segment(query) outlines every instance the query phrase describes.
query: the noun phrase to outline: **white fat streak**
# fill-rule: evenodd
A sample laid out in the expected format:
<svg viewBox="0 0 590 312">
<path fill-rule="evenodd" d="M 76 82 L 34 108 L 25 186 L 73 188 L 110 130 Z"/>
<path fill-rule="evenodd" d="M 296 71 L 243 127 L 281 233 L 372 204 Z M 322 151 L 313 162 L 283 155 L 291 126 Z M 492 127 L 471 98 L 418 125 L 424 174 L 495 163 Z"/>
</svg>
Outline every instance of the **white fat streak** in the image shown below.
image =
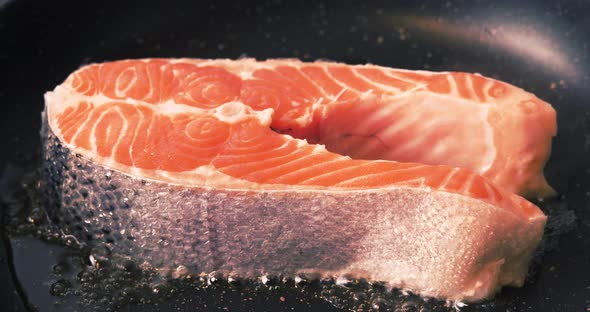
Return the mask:
<svg viewBox="0 0 590 312">
<path fill-rule="evenodd" d="M 466 80 L 467 88 L 469 92 L 470 99 L 471 99 L 475 102 L 480 102 L 480 100 L 478 96 L 476 94 L 475 89 L 473 85 L 473 81 L 471 77 L 471 75 L 465 75 Z M 479 103 L 473 103 L 476 105 Z"/>
<path fill-rule="evenodd" d="M 184 176 L 179 176 L 178 173 L 173 173 L 168 171 L 162 170 L 154 170 L 155 174 L 168 180 L 178 183 L 186 183 L 187 181 L 186 177 L 190 177 L 188 182 L 191 184 L 202 185 L 206 185 L 206 180 L 207 182 L 209 176 L 213 174 L 218 174 L 220 178 L 219 179 L 220 181 L 225 180 L 229 183 L 231 183 L 230 177 L 219 172 L 211 165 L 204 165 L 192 170 L 183 172 L 182 175 Z"/>
<path fill-rule="evenodd" d="M 282 156 L 277 157 L 273 159 L 287 158 L 294 153 L 295 153 L 301 148 L 305 146 L 309 145 L 306 140 L 296 139 L 288 135 L 283 135 L 290 139 L 284 141 L 280 147 L 275 148 L 275 150 L 280 150 L 292 142 L 296 142 L 296 148 L 292 150 L 289 154 Z M 326 152 L 325 146 L 314 147 L 313 154 L 316 154 L 322 152 Z M 243 164 L 237 163 L 224 167 L 224 169 L 241 166 Z M 249 155 L 255 162 L 257 157 L 258 153 L 253 153 Z M 264 153 L 267 151 L 263 151 L 259 153 Z"/>
<path fill-rule="evenodd" d="M 458 89 L 456 81 L 453 77 L 452 75 L 446 75 L 446 78 L 449 84 L 450 88 L 449 94 L 447 95 L 455 97 L 458 95 Z"/>
<path fill-rule="evenodd" d="M 121 97 L 125 95 L 136 84 L 138 79 L 137 76 L 137 71 L 135 67 L 130 67 L 121 72 L 119 76 L 116 78 L 115 83 L 115 94 L 119 97 Z M 122 89 L 120 88 L 121 80 L 124 74 L 129 71 L 133 72 L 133 77 L 132 81 L 128 83 L 126 87 Z"/>
<path fill-rule="evenodd" d="M 489 100 L 493 100 L 489 97 L 489 92 L 492 87 L 494 83 L 495 82 L 491 79 L 486 79 L 486 83 L 484 84 L 483 91 L 484 96 L 486 104 L 488 102 L 493 102 Z"/>
<path fill-rule="evenodd" d="M 119 107 L 115 107 L 115 110 L 120 117 L 123 122 L 123 125 L 120 131 L 119 136 L 116 143 L 114 145 L 111 152 L 111 157 L 113 157 L 115 153 L 115 152 L 123 139 L 123 138 L 127 132 L 129 127 L 129 123 L 121 111 Z"/>
<path fill-rule="evenodd" d="M 430 153 L 426 156 L 428 156 L 427 160 L 431 162 L 438 160 L 436 159 L 440 159 L 441 155 L 448 153 L 448 147 L 442 144 L 433 144 L 435 145 L 430 148 Z"/>
<path fill-rule="evenodd" d="M 379 133 L 380 137 L 387 141 L 388 141 L 395 135 L 400 131 L 407 128 L 421 121 L 419 114 L 411 114 L 404 116 L 405 118 L 397 120 L 384 130 Z"/>
<path fill-rule="evenodd" d="M 464 194 L 466 194 L 468 189 L 472 184 L 475 177 L 475 174 L 471 173 L 470 172 L 466 179 L 463 183 L 461 187 L 457 192 Z"/>
<path fill-rule="evenodd" d="M 404 72 L 419 73 L 424 75 L 431 76 L 435 74 L 448 74 L 448 72 L 435 72 L 420 70 L 415 70 L 397 69 L 385 68 L 387 67 L 374 66 L 382 70 L 384 74 L 392 78 L 400 80 L 411 84 L 415 84 L 415 87 L 411 88 L 400 94 L 400 96 L 407 95 L 414 93 L 415 91 L 424 89 L 428 85 L 423 81 L 416 81 L 408 79 L 404 77 L 401 77 L 395 74 L 395 72 Z"/>
<path fill-rule="evenodd" d="M 422 70 L 411 70 L 392 68 L 385 67 L 381 66 L 371 65 L 358 65 L 353 67 L 354 68 L 360 67 L 375 68 L 381 70 L 382 73 L 388 77 L 406 82 L 410 84 L 414 84 L 415 86 L 403 92 L 400 90 L 396 96 L 403 96 L 424 88 L 427 84 L 422 81 L 417 81 L 398 76 L 394 72 L 410 72 L 415 73 L 417 72 L 425 75 L 430 76 L 435 74 L 435 72 L 426 71 Z M 387 85 L 382 84 L 376 81 L 368 80 L 370 78 L 364 78 L 372 83 L 379 86 L 384 86 L 390 88 L 397 88 Z"/>
<path fill-rule="evenodd" d="M 423 145 L 425 141 L 428 137 L 425 135 L 417 135 L 410 139 L 405 140 L 405 142 L 402 142 L 395 145 L 395 152 L 397 153 L 401 153 L 405 151 L 407 151 L 416 150 L 419 146 Z M 379 136 L 382 140 L 389 141 L 389 138 L 383 138 L 383 136 L 379 135 Z"/>
<path fill-rule="evenodd" d="M 89 121 L 91 116 L 91 114 L 87 114 L 84 121 L 83 122 L 78 128 L 72 137 L 70 141 L 73 142 L 75 141 L 80 134 L 82 130 Z M 61 130 L 60 128 L 59 132 L 56 132 L 56 135 L 61 136 Z M 56 129 L 55 127 L 54 129 Z"/>
<path fill-rule="evenodd" d="M 97 125 L 101 122 L 105 115 L 106 115 L 107 111 L 103 111 L 98 117 L 92 126 L 92 128 L 90 134 L 90 143 L 92 151 L 97 152 L 96 133 Z M 110 128 L 110 125 L 107 129 L 107 138 L 108 136 L 108 132 Z"/>
<path fill-rule="evenodd" d="M 303 128 L 304 127 L 308 125 L 309 125 L 312 120 L 313 112 L 309 106 L 305 108 L 305 113 L 301 116 L 294 119 L 293 119 L 298 126 Z"/>
<path fill-rule="evenodd" d="M 450 146 L 447 144 L 441 144 L 441 142 L 437 142 L 432 145 L 427 146 L 424 148 L 428 149 L 428 153 L 425 153 L 423 156 L 426 163 L 430 162 L 435 163 L 439 162 L 441 155 L 448 155 Z M 436 119 L 432 119 L 428 120 L 424 120 L 421 124 L 421 129 L 425 129 L 431 133 L 432 133 L 432 130 L 429 131 L 428 129 L 437 129 L 438 125 L 441 121 Z M 404 148 L 405 145 L 401 144 L 402 145 L 395 145 L 395 152 L 397 153 Z M 414 136 L 414 140 L 423 140 L 428 137 L 425 135 Z"/>
<path fill-rule="evenodd" d="M 356 70 L 360 67 L 353 67 L 352 70 L 353 74 L 358 78 L 371 85 L 376 88 L 386 90 L 396 95 L 402 93 L 404 92 L 402 90 L 398 88 L 393 86 L 380 83 L 381 82 L 374 81 L 363 75 Z"/>
<path fill-rule="evenodd" d="M 298 66 L 300 67 L 296 67 L 300 70 L 300 74 L 317 88 L 319 89 L 324 96 L 324 97 L 321 98 L 329 98 L 333 100 L 334 96 L 330 94 L 320 85 L 313 80 L 308 74 L 301 70 L 301 66 Z"/>
<path fill-rule="evenodd" d="M 332 80 L 343 88 L 333 100 L 335 101 L 340 98 L 340 97 L 346 90 L 350 90 L 358 94 L 359 94 L 363 93 L 359 90 L 351 87 L 337 79 L 329 70 L 329 66 L 333 64 L 323 64 L 321 67 L 324 71 L 328 77 L 330 77 Z"/>
<path fill-rule="evenodd" d="M 326 90 L 304 72 L 303 72 L 302 68 L 304 64 L 300 62 L 298 62 L 291 66 L 297 69 L 302 77 L 306 80 L 311 84 L 313 85 L 322 93 L 323 97 L 320 98 L 329 98 L 333 97 L 333 96 L 327 93 Z"/>
<path fill-rule="evenodd" d="M 212 110 L 212 115 L 218 119 L 226 123 L 233 124 L 239 123 L 252 118 L 253 115 L 260 123 L 262 125 L 260 126 L 269 127 L 272 121 L 272 116 L 274 112 L 274 109 L 270 108 L 265 109 L 260 111 L 252 109 L 251 107 L 239 101 L 233 101 L 224 104 Z"/>
<path fill-rule="evenodd" d="M 239 76 L 243 79 L 253 79 L 252 75 L 255 70 L 262 69 L 268 69 L 272 70 L 280 65 L 286 65 L 285 60 L 278 60 L 274 61 L 272 60 L 261 62 L 256 61 L 254 58 L 243 58 L 238 60 L 228 59 L 174 59 L 169 62 L 172 63 L 188 63 L 200 66 L 216 66 L 221 67 Z M 294 60 L 289 60 L 289 62 L 294 62 Z"/>
<path fill-rule="evenodd" d="M 149 121 L 148 128 L 147 126 L 146 133 L 146 138 L 150 138 L 151 136 L 151 131 L 152 131 L 154 127 L 153 128 L 154 122 L 154 118 L 151 118 Z M 145 144 L 144 146 L 144 151 L 147 152 L 147 150 L 145 148 Z M 152 153 L 151 155 L 153 155 Z"/>
<path fill-rule="evenodd" d="M 62 92 L 66 88 L 60 85 L 56 87 L 54 91 L 45 92 L 44 97 L 47 113 L 48 121 L 52 129 L 56 130 L 58 128 L 53 125 L 55 117 L 56 116 L 64 111 L 68 107 L 72 106 L 76 106 L 79 104 L 79 100 L 75 102 L 70 100 L 69 96 L 69 92 Z M 66 105 L 69 103 L 71 105 Z"/>
<path fill-rule="evenodd" d="M 326 106 L 322 103 L 325 103 L 325 99 L 324 97 L 320 97 L 313 103 L 312 103 L 311 107 L 311 111 L 314 112 L 321 110 L 323 110 L 325 107 Z"/>
<path fill-rule="evenodd" d="M 303 160 L 314 157 L 317 153 L 311 153 L 311 154 L 303 156 L 303 157 L 293 159 L 282 163 L 275 166 L 269 167 L 264 168 L 253 171 L 250 173 L 258 173 L 271 172 L 277 169 L 278 168 L 283 168 L 293 163 L 293 162 L 297 162 Z M 297 152 L 299 150 L 295 149 L 290 154 L 290 155 Z M 308 144 L 303 144 L 305 145 L 297 146 L 300 147 Z"/>
<path fill-rule="evenodd" d="M 304 168 L 301 169 L 303 170 L 313 170 L 317 168 L 320 168 L 324 166 L 350 159 L 350 158 L 346 156 L 344 156 L 328 161 L 311 165 L 307 166 Z M 294 175 L 298 173 L 300 171 L 292 171 L 294 172 L 287 173 L 282 175 L 281 177 L 285 178 Z M 318 149 L 313 151 L 315 152 L 313 153 L 318 153 L 321 151 Z M 309 180 L 308 178 L 307 180 L 303 180 L 305 181 Z"/>
<path fill-rule="evenodd" d="M 485 133 L 485 137 L 484 138 L 487 142 L 488 149 L 486 154 L 482 156 L 482 166 L 479 172 L 482 174 L 488 171 L 491 167 L 497 155 L 496 147 L 494 141 L 494 135 L 493 130 L 491 126 L 488 121 L 488 117 L 489 115 L 490 109 L 498 109 L 497 107 L 493 107 L 490 105 L 485 105 L 481 111 L 482 117 L 482 121 L 485 125 L 484 129 Z"/>
<path fill-rule="evenodd" d="M 325 98 L 329 100 L 329 102 L 333 103 L 337 101 L 340 97 L 345 91 L 351 89 L 336 80 L 328 73 L 327 68 L 328 65 L 335 65 L 330 63 L 323 63 L 319 62 L 313 63 L 316 67 L 323 71 L 327 76 L 331 77 L 333 81 L 344 88 L 336 95 L 328 94 L 325 89 L 324 89 L 305 73 L 301 71 L 301 67 L 306 64 L 298 61 L 288 65 L 297 68 L 304 77 L 313 84 L 319 89 L 321 90 L 322 94 L 324 94 Z M 311 65 L 308 62 L 307 65 Z"/>
<path fill-rule="evenodd" d="M 361 175 L 356 177 L 344 180 L 336 184 L 336 186 L 340 186 L 353 182 L 364 179 L 365 178 L 376 175 L 377 174 L 364 174 L 366 175 Z M 423 185 L 425 181 L 425 177 L 417 177 L 417 178 L 409 180 L 404 180 L 399 182 L 403 183 L 416 181 L 420 181 L 420 185 Z M 414 167 L 395 170 L 392 171 L 395 172 L 401 172 L 409 170 L 414 170 L 418 168 L 422 168 L 427 166 L 422 165 Z"/>
<path fill-rule="evenodd" d="M 428 71 L 418 70 L 410 70 L 393 68 L 379 67 L 382 68 L 383 72 L 390 77 L 410 83 L 415 84 L 419 87 L 423 87 L 427 84 L 423 81 L 419 80 L 418 81 L 410 79 L 406 77 L 402 77 L 397 75 L 398 72 L 412 73 L 413 74 L 417 73 L 428 76 L 431 76 L 438 73 Z M 438 72 L 441 73 L 446 73 L 444 72 Z"/>
<path fill-rule="evenodd" d="M 484 183 L 484 186 L 486 190 L 488 195 L 487 197 L 493 202 L 498 202 L 499 200 L 499 199 L 496 194 L 492 189 L 493 186 L 489 183 L 485 182 L 487 183 Z"/>
<path fill-rule="evenodd" d="M 333 171 L 322 174 L 317 175 L 313 177 L 301 181 L 302 183 L 317 179 L 326 176 L 331 175 L 339 171 L 346 170 L 347 170 L 351 167 L 344 167 L 346 168 L 341 168 Z M 359 172 L 362 172 L 360 168 L 362 168 L 376 162 L 381 162 L 378 160 L 376 161 L 368 161 L 359 165 L 357 165 L 355 169 L 359 170 Z M 342 158 L 339 158 L 331 162 L 341 161 L 339 160 L 343 159 L 348 159 L 348 157 L 346 156 L 342 156 Z M 335 186 L 337 187 L 343 183 L 339 183 Z M 361 177 L 356 177 L 359 178 Z"/>
<path fill-rule="evenodd" d="M 355 91 L 351 89 L 346 86 L 344 86 L 339 93 L 334 96 L 330 96 L 328 97 L 332 100 L 332 104 L 333 103 L 337 102 L 344 93 L 349 90 L 354 92 Z M 341 85 L 341 86 L 343 85 L 336 81 L 335 81 L 336 83 Z"/>
<path fill-rule="evenodd" d="M 391 118 L 394 116 L 394 112 L 400 108 L 408 104 L 408 101 L 404 101 L 401 95 L 394 96 L 390 95 L 381 95 L 380 99 L 375 95 L 371 93 L 365 93 L 360 96 L 360 106 L 362 106 L 366 103 L 378 101 L 384 104 L 382 106 L 380 109 L 375 111 L 358 122 L 355 131 L 359 131 L 363 133 L 366 131 L 366 127 L 370 127 L 379 121 L 388 120 L 395 121 Z"/>
<path fill-rule="evenodd" d="M 145 116 L 143 112 L 139 109 L 135 108 L 135 109 L 140 116 L 139 121 L 136 127 L 135 128 L 134 134 L 130 145 L 129 152 L 129 156 L 132 162 L 132 165 L 135 166 L 135 159 L 133 158 L 134 146 L 139 133 L 139 132 L 143 130 L 144 129 L 139 129 L 141 124 L 145 118 Z"/>
<path fill-rule="evenodd" d="M 453 168 L 447 175 L 443 181 L 440 185 L 439 189 L 445 189 L 447 184 L 451 181 L 452 177 L 461 169 L 458 168 Z"/>
<path fill-rule="evenodd" d="M 430 76 L 438 74 L 446 74 L 450 72 L 444 72 L 446 71 L 440 72 L 436 72 L 425 70 L 416 70 L 397 68 L 392 68 L 379 66 L 375 66 L 386 70 L 393 70 L 398 72 L 415 73 L 422 74 L 420 75 Z M 406 79 L 395 77 L 410 82 L 412 82 Z"/>
</svg>

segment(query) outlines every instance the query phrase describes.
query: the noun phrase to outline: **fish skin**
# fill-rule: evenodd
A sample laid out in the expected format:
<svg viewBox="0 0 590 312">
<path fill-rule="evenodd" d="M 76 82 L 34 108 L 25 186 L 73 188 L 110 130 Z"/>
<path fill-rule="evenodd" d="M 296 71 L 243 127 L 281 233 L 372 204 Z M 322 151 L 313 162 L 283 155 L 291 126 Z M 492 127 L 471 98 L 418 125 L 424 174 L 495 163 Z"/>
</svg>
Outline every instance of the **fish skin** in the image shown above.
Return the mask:
<svg viewBox="0 0 590 312">
<path fill-rule="evenodd" d="M 550 191 L 541 171 L 548 154 L 551 138 L 555 131 L 553 108 L 518 88 L 477 76 L 460 73 L 441 74 L 399 70 L 393 84 L 400 94 L 371 94 L 369 83 L 341 64 L 327 64 L 324 74 L 300 62 L 311 75 L 342 75 L 339 81 L 322 84 L 320 89 L 308 83 L 304 89 L 277 92 L 279 86 L 293 83 L 277 73 L 301 77 L 282 61 L 160 60 L 126 61 L 82 68 L 46 96 L 46 112 L 43 117 L 43 187 L 50 218 L 83 241 L 108 243 L 116 252 L 161 265 L 183 264 L 197 271 L 233 271 L 252 277 L 265 273 L 286 274 L 312 270 L 327 275 L 353 274 L 410 289 L 422 295 L 455 300 L 476 301 L 491 296 L 504 285 L 522 286 L 532 254 L 541 239 L 546 218 L 539 208 L 509 191 L 537 194 Z M 280 133 L 309 138 L 312 143 L 321 143 L 322 118 L 337 116 L 334 103 L 323 105 L 320 97 L 330 95 L 349 103 L 387 105 L 392 98 L 416 95 L 429 105 L 438 99 L 448 100 L 449 89 L 464 97 L 459 105 L 472 104 L 491 122 L 500 159 L 487 168 L 492 176 L 482 177 L 467 169 L 394 162 L 351 159 Z M 276 163 L 271 176 L 256 164 L 263 158 L 248 159 L 240 156 L 262 145 L 273 153 L 263 164 Z M 485 103 L 487 98 L 518 91 L 519 103 Z M 256 89 L 265 84 L 249 83 L 254 78 L 279 80 L 267 94 Z M 455 81 L 471 81 L 472 85 L 489 83 L 484 91 L 458 87 Z M 361 69 L 380 83 L 393 81 L 366 66 Z M 200 70 L 212 73 L 206 80 L 211 89 L 197 85 Z M 136 128 L 124 144 L 112 134 Z M 149 132 L 159 126 L 171 136 L 154 139 Z M 342 88 L 343 80 L 358 89 L 368 91 L 361 94 Z M 117 120 L 117 114 L 138 118 L 137 124 Z M 490 182 L 513 175 L 501 189 Z M 287 143 L 295 154 L 275 154 Z M 338 173 L 334 176 L 312 175 L 320 169 Z M 408 80 L 423 78 L 425 82 L 412 89 Z M 321 159 L 318 169 L 304 162 L 308 159 Z M 190 146 L 179 144 L 186 136 L 197 143 Z M 178 73 L 195 80 L 169 80 Z M 147 75 L 140 77 L 125 70 L 130 67 Z M 292 175 L 310 167 L 311 176 Z M 285 106 L 285 94 L 294 101 Z M 302 163 L 295 172 L 289 166 Z M 514 144 L 522 143 L 512 156 Z M 163 145 L 174 147 L 175 155 Z M 191 118 L 205 118 L 195 124 Z M 533 137 L 526 135 L 533 128 Z"/>
<path fill-rule="evenodd" d="M 182 264 L 195 273 L 208 272 L 236 273 L 252 278 L 267 274 L 291 276 L 301 272 L 312 272 L 324 277 L 355 276 L 410 290 L 420 295 L 459 301 L 477 301 L 493 296 L 503 286 L 522 286 L 534 251 L 542 236 L 546 218 L 543 214 L 527 220 L 518 214 L 462 195 L 415 188 L 399 188 L 384 190 L 341 191 L 287 190 L 234 190 L 173 184 L 133 177 L 106 167 L 70 150 L 45 125 L 42 135 L 44 142 L 41 188 L 50 220 L 86 244 L 106 244 L 114 252 L 157 267 L 175 267 Z"/>
</svg>

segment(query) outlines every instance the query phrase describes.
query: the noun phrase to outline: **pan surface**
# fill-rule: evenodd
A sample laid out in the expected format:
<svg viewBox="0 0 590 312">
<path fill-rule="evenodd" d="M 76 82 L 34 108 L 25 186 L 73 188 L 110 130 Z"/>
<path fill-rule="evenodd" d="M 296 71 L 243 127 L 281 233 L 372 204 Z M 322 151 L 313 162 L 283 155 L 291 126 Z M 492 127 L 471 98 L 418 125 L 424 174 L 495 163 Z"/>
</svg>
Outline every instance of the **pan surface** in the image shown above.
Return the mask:
<svg viewBox="0 0 590 312">
<path fill-rule="evenodd" d="M 270 0 L 266 1 L 87 1 L 58 1 L 0 0 L 0 133 L 3 145 L 0 149 L 0 187 L 3 211 L 11 204 L 11 189 L 27 169 L 35 165 L 40 149 L 40 113 L 43 108 L 43 93 L 61 83 L 68 74 L 83 64 L 120 59 L 150 57 L 240 58 L 298 58 L 308 61 L 326 59 L 348 63 L 369 63 L 400 68 L 476 72 L 514 84 L 536 94 L 556 108 L 559 128 L 545 172 L 551 185 L 562 195 L 558 199 L 539 203 L 549 216 L 547 239 L 541 254 L 537 256 L 531 277 L 523 289 L 506 288 L 494 300 L 466 307 L 464 311 L 583 311 L 590 308 L 590 147 L 590 33 L 590 1 L 375 1 L 367 2 Z M 0 253 L 0 311 L 21 311 L 34 306 L 43 311 L 70 311 L 78 299 L 74 296 L 56 297 L 49 293 L 57 278 L 52 265 L 73 256 L 70 250 L 28 237 L 8 237 L 3 230 Z M 214 291 L 185 291 L 157 305 L 127 305 L 123 310 L 323 310 L 338 310 L 333 304 L 317 296 L 282 289 L 249 292 L 228 300 L 222 287 Z"/>
</svg>

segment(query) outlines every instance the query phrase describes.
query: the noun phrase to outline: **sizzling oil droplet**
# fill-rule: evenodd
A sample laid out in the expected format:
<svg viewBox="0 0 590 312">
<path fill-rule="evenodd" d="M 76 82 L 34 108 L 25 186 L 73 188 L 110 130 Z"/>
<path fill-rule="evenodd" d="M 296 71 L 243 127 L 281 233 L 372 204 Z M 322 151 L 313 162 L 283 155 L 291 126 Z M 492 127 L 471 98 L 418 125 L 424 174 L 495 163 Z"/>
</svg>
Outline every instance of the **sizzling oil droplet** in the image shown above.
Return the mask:
<svg viewBox="0 0 590 312">
<path fill-rule="evenodd" d="M 52 272 L 55 274 L 60 275 L 68 272 L 70 268 L 69 264 L 65 262 L 59 262 L 52 267 Z"/>
<path fill-rule="evenodd" d="M 66 295 L 72 286 L 71 282 L 68 282 L 70 281 L 64 279 L 60 279 L 52 284 L 49 291 L 51 295 L 55 296 L 59 296 L 62 297 Z"/>
</svg>

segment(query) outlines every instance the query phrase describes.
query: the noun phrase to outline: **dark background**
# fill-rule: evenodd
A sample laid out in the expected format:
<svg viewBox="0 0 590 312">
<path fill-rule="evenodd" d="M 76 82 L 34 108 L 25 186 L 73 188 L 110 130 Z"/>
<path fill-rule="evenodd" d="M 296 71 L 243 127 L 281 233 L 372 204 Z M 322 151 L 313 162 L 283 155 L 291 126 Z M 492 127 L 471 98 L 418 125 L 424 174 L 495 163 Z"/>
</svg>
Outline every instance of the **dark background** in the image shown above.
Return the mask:
<svg viewBox="0 0 590 312">
<path fill-rule="evenodd" d="M 577 216 L 576 228 L 560 238 L 558 247 L 546 252 L 536 282 L 522 289 L 503 292 L 498 299 L 531 311 L 581 311 L 590 306 L 590 124 L 590 84 L 589 79 L 590 1 L 292 1 L 54 1 L 0 0 L 0 137 L 0 172 L 29 163 L 39 151 L 40 112 L 43 108 L 43 93 L 61 83 L 70 72 L 87 63 L 127 58 L 154 57 L 236 58 L 241 57 L 269 58 L 286 57 L 306 60 L 327 59 L 349 63 L 371 63 L 399 68 L 477 72 L 518 85 L 554 105 L 558 113 L 558 133 L 546 172 L 549 182 L 562 194 L 561 205 Z M 0 247 L 0 311 L 21 306 L 6 269 L 10 259 Z"/>
</svg>

